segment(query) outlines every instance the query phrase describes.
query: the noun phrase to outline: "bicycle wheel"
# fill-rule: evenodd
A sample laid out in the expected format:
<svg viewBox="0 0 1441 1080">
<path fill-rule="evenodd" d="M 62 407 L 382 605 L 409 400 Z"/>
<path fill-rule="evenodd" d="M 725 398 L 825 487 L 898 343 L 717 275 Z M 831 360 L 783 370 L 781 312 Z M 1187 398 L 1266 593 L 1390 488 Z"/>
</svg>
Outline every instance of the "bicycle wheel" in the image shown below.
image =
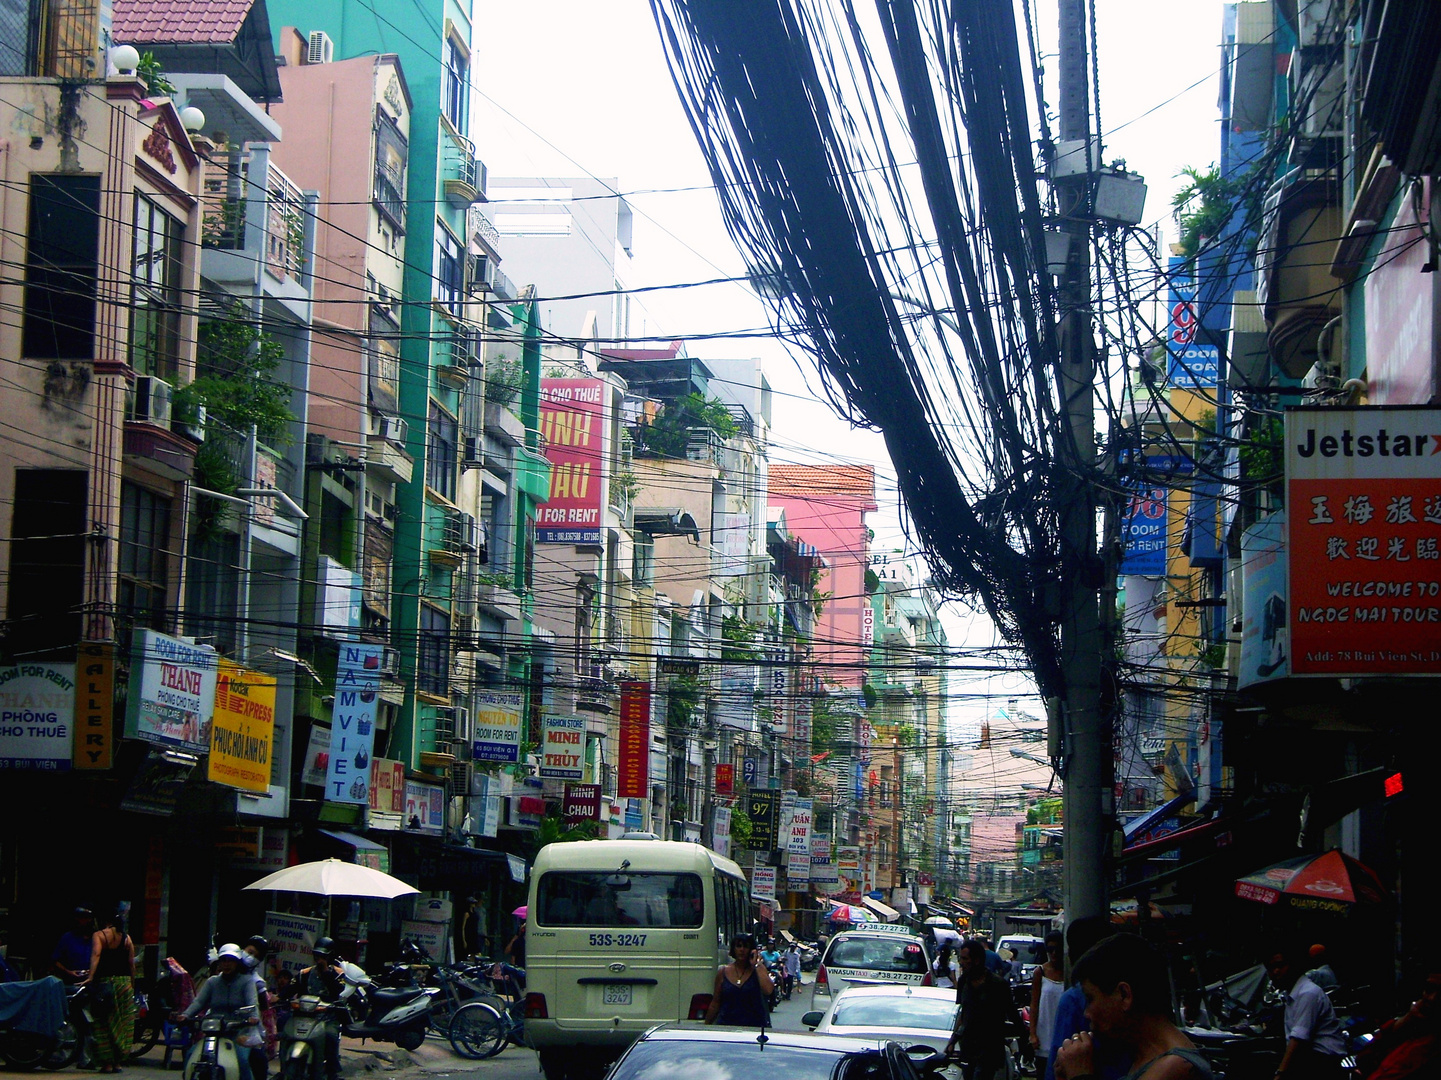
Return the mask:
<svg viewBox="0 0 1441 1080">
<path fill-rule="evenodd" d="M 137 1018 L 130 1057 L 133 1061 L 143 1057 L 155 1047 L 161 1036 L 161 1022 L 152 1022 L 151 1017 Z"/>
<path fill-rule="evenodd" d="M 506 1040 L 504 1020 L 494 1008 L 484 1002 L 472 1002 L 459 1008 L 452 1018 L 447 1035 L 454 1050 L 460 1057 L 476 1060 L 493 1056 L 502 1050 Z"/>
<path fill-rule="evenodd" d="M 84 1042 L 84 1036 L 75 1025 L 67 1020 L 62 1026 L 56 1037 L 55 1045 L 40 1063 L 41 1068 L 51 1071 L 57 1071 L 68 1067 L 78 1059 Z"/>
</svg>

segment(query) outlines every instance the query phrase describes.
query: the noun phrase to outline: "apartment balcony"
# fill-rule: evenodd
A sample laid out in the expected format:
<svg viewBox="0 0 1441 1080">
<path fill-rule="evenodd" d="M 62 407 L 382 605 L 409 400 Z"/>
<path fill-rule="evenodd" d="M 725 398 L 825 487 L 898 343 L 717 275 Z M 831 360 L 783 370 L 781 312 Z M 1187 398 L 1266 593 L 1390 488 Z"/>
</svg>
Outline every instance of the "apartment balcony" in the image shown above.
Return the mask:
<svg viewBox="0 0 1441 1080">
<path fill-rule="evenodd" d="M 365 467 L 368 474 L 384 482 L 403 484 L 410 483 L 414 470 L 414 459 L 409 453 L 393 442 L 374 435 L 367 440 Z"/>
<path fill-rule="evenodd" d="M 270 148 L 263 144 L 252 144 L 243 152 L 232 153 L 229 165 L 207 174 L 202 209 L 201 244 L 201 276 L 236 293 L 263 292 L 285 302 L 299 320 L 308 319 L 309 291 L 309 264 L 314 231 L 314 203 L 270 159 Z"/>
<path fill-rule="evenodd" d="M 469 140 L 451 134 L 444 144 L 444 178 L 442 182 L 442 192 L 447 203 L 454 209 L 464 211 L 474 204 L 483 201 L 486 184 L 486 166 L 476 158 L 473 144 Z"/>
<path fill-rule="evenodd" d="M 519 621 L 522 613 L 521 599 L 514 591 L 502 584 L 493 582 L 479 581 L 476 586 L 475 595 L 477 607 L 497 618 L 512 621 Z"/>
</svg>

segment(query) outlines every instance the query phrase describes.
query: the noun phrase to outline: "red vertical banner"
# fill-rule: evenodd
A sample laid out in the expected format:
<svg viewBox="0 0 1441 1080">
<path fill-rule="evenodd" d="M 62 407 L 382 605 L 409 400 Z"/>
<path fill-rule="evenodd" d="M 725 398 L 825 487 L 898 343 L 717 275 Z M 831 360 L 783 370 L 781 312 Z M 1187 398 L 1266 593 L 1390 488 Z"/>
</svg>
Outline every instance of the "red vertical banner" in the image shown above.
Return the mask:
<svg viewBox="0 0 1441 1080">
<path fill-rule="evenodd" d="M 650 683 L 641 681 L 621 682 L 620 705 L 617 789 L 617 798 L 648 798 L 649 744 L 652 692 Z"/>
<path fill-rule="evenodd" d="M 730 763 L 716 764 L 715 789 L 715 795 L 734 795 L 734 765 Z"/>
</svg>

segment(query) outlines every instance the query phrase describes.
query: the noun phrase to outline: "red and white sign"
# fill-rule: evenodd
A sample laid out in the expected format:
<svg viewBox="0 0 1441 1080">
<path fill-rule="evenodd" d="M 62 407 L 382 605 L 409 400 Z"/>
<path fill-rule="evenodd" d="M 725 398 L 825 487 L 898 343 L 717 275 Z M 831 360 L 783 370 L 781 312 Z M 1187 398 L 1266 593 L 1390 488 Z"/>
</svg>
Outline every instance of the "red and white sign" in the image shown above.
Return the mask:
<svg viewBox="0 0 1441 1080">
<path fill-rule="evenodd" d="M 562 816 L 568 821 L 599 821 L 601 792 L 599 784 L 575 784 L 565 784 Z"/>
<path fill-rule="evenodd" d="M 1429 408 L 1322 408 L 1289 409 L 1285 424 L 1288 520 L 1289 624 L 1292 674 L 1320 676 L 1441 675 L 1441 410 Z"/>
<path fill-rule="evenodd" d="M 551 484 L 548 502 L 537 509 L 536 542 L 593 545 L 601 542 L 601 511 L 604 497 L 602 473 L 605 385 L 600 379 L 546 379 L 542 380 L 540 422 L 546 456 L 551 464 Z"/>
</svg>

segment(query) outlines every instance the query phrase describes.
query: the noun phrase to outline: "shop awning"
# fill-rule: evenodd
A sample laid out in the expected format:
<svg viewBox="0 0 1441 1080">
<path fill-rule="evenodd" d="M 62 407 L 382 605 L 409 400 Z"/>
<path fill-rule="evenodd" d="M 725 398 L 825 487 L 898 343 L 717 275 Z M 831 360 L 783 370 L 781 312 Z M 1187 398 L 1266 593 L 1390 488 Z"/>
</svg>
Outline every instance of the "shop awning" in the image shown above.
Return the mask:
<svg viewBox="0 0 1441 1080">
<path fill-rule="evenodd" d="M 895 909 L 878 900 L 868 897 L 863 897 L 861 903 L 887 921 L 893 921 L 899 919 L 900 913 Z"/>
<path fill-rule="evenodd" d="M 346 831 L 320 829 L 319 832 L 323 835 L 330 837 L 359 851 L 368 850 L 376 850 L 380 851 L 387 850 L 384 845 L 371 840 Z"/>
</svg>

